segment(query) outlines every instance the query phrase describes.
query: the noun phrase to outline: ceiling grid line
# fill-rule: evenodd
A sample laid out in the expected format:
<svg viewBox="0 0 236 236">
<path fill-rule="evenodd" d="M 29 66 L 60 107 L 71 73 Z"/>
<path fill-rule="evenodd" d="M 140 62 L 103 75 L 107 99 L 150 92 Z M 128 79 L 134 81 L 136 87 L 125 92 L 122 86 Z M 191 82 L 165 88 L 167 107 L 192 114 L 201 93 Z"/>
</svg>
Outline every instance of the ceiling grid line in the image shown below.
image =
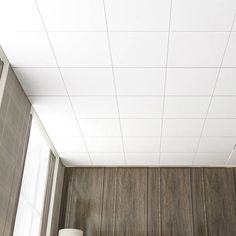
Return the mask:
<svg viewBox="0 0 236 236">
<path fill-rule="evenodd" d="M 166 56 L 165 74 L 164 87 L 163 99 L 162 108 L 162 117 L 160 135 L 159 148 L 158 165 L 160 165 L 161 159 L 162 142 L 163 128 L 164 121 L 165 105 L 166 91 L 167 77 L 167 73 L 168 67 L 167 69 L 168 64 L 169 52 L 170 36 L 171 32 L 170 33 L 171 26 L 172 8 L 172 0 L 170 2 L 169 18 L 168 33 L 167 43 Z"/>
<path fill-rule="evenodd" d="M 43 18 L 37 2 L 37 0 L 35 0 L 36 7 L 38 11 L 40 17 L 46 34 L 49 44 L 53 54 L 56 64 L 60 74 L 60 76 L 64 85 L 65 91 L 66 89 L 67 97 L 68 97 L 71 108 L 75 117 L 76 122 L 84 144 L 86 149 L 86 151 L 90 160 L 90 164 L 93 165 L 93 162 L 86 143 L 85 138 L 84 136 L 80 125 L 73 106 L 70 95 L 67 88 L 66 84 L 62 75 L 61 69 L 60 69 L 58 61 L 54 50 L 48 34 Z"/>
<path fill-rule="evenodd" d="M 131 66 L 122 67 L 118 66 L 108 67 L 94 67 L 86 66 L 88 67 L 80 66 L 60 66 L 60 68 L 65 69 L 63 68 L 67 68 L 90 69 L 113 69 L 111 68 L 118 69 L 167 69 L 165 68 L 170 69 L 219 69 L 219 67 L 208 67 L 210 66 L 204 67 L 197 67 L 199 66 L 193 67 L 187 67 L 179 66 L 175 67 L 171 66 L 167 67 L 163 66 L 147 66 L 143 67 L 139 66 L 135 67 L 134 66 L 130 67 Z M 55 66 L 12 66 L 12 68 L 49 68 L 58 68 Z M 236 67 L 223 66 L 220 68 L 227 69 L 236 69 Z"/>
<path fill-rule="evenodd" d="M 232 32 L 233 29 L 236 16 L 236 13 L 233 18 L 233 22 L 232 22 L 231 26 L 227 40 L 226 44 L 222 57 L 220 64 L 220 66 L 218 70 L 217 75 L 213 89 L 213 90 L 207 110 L 206 115 L 204 119 L 203 125 L 201 131 L 197 145 L 197 146 L 192 162 L 192 164 L 193 166 L 200 146 L 200 142 L 205 128 L 206 120 L 208 119 L 208 115 L 210 110 L 211 105 L 214 95 L 221 71 L 224 60 L 227 50 L 230 40 Z"/>
<path fill-rule="evenodd" d="M 110 56 L 112 72 L 114 86 L 116 99 L 116 103 L 118 112 L 119 126 L 120 127 L 121 139 L 123 151 L 124 159 L 124 163 L 126 166 L 127 161 L 126 160 L 125 148 L 124 144 L 124 140 L 122 127 L 120 114 L 119 103 L 117 89 L 115 73 L 113 65 L 113 59 L 111 45 L 109 32 L 108 21 L 107 17 L 106 10 L 105 0 L 103 0 L 103 4 L 104 14 L 106 26 L 107 34 L 108 44 Z"/>
</svg>

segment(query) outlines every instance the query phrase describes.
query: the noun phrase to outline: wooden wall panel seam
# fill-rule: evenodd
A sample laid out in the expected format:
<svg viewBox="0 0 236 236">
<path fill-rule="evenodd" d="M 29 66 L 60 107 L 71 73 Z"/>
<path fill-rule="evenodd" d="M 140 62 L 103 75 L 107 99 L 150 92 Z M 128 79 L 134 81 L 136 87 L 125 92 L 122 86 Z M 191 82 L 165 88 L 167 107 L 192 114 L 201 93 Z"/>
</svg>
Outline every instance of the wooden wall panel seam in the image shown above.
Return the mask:
<svg viewBox="0 0 236 236">
<path fill-rule="evenodd" d="M 102 227 L 103 219 L 102 221 L 103 217 L 103 210 L 104 196 L 104 188 L 105 174 L 105 168 L 103 168 L 103 173 L 102 188 L 102 193 L 101 191 L 102 197 L 101 195 L 102 202 L 101 211 L 101 215 L 100 230 L 100 235 L 102 235 Z"/>
<path fill-rule="evenodd" d="M 113 203 L 113 221 L 114 219 L 113 230 L 112 234 L 113 236 L 115 235 L 116 219 L 116 206 L 117 190 L 117 172 L 118 168 L 115 168 L 115 184 L 114 182 L 115 186 L 114 200 Z"/>
<path fill-rule="evenodd" d="M 203 198 L 204 208 L 204 212 L 206 227 L 206 235 L 209 235 L 208 224 L 207 210 L 206 205 L 206 196 L 205 185 L 204 168 L 201 168 L 202 185 L 203 187 L 203 196 L 204 200 Z"/>
<path fill-rule="evenodd" d="M 192 230 L 192 236 L 194 236 L 194 225 L 193 227 L 194 223 L 193 224 L 194 220 L 193 209 L 193 205 L 192 190 L 192 172 L 190 167 L 189 170 L 189 178 L 190 194 L 190 200 L 191 206 L 190 213 L 192 220 L 191 218 Z"/>
<path fill-rule="evenodd" d="M 159 220 L 158 218 L 159 224 L 159 236 L 163 235 L 162 234 L 162 228 L 161 213 L 161 168 L 159 168 L 159 207 L 158 205 L 159 209 Z"/>
</svg>

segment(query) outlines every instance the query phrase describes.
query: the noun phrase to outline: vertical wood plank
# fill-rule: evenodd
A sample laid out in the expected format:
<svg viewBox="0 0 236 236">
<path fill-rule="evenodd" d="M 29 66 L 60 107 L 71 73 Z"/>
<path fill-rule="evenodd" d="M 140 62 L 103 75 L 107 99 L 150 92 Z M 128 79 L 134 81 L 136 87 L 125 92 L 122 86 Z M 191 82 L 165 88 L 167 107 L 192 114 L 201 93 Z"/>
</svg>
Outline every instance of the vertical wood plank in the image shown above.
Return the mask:
<svg viewBox="0 0 236 236">
<path fill-rule="evenodd" d="M 233 170 L 225 168 L 205 168 L 204 171 L 204 175 L 206 198 L 206 205 L 208 226 L 209 236 L 229 236 L 236 235 L 236 204 L 235 206 L 236 200 L 235 196 L 234 181 Z"/>
<path fill-rule="evenodd" d="M 158 236 L 160 231 L 160 220 L 159 218 L 160 210 L 160 169 L 158 168 L 148 168 L 148 236 Z"/>
<path fill-rule="evenodd" d="M 73 193 L 71 197 L 70 210 L 69 214 L 70 218 L 68 227 L 78 228 L 84 231 L 84 236 L 95 236 L 100 235 L 101 220 L 102 206 L 103 180 L 104 168 L 74 168 L 73 173 L 73 183 L 72 187 L 73 189 Z"/>
<path fill-rule="evenodd" d="M 161 171 L 161 235 L 166 236 L 171 236 L 175 235 L 188 236 L 193 235 L 192 223 L 191 204 L 191 199 L 190 178 L 189 169 L 185 168 L 162 168 Z"/>
<path fill-rule="evenodd" d="M 117 172 L 117 178 L 116 209 L 116 213 L 115 236 L 142 236 L 147 235 L 147 168 L 119 168 Z"/>
<path fill-rule="evenodd" d="M 207 230 L 206 211 L 204 191 L 203 174 L 203 169 L 201 168 L 191 168 L 191 183 L 192 195 L 191 193 L 192 199 L 193 219 L 193 227 L 194 235 L 198 236 L 199 235 L 203 236 L 207 236 Z"/>
<path fill-rule="evenodd" d="M 102 216 L 101 229 L 101 235 L 104 236 L 110 236 L 114 235 L 115 217 L 115 208 L 116 188 L 116 178 L 117 168 L 105 168 L 104 177 L 104 183 L 103 202 Z"/>
</svg>

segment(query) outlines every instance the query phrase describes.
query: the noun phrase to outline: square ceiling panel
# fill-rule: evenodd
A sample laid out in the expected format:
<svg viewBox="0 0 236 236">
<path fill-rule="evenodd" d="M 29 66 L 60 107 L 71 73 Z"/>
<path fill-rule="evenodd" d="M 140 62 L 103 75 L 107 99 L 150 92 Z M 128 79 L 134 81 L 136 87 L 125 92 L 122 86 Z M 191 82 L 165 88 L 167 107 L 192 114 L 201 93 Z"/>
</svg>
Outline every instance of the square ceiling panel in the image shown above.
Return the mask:
<svg viewBox="0 0 236 236">
<path fill-rule="evenodd" d="M 107 12 L 108 26 L 109 30 L 114 31 L 168 31 L 168 25 L 170 14 L 170 0 L 160 0 L 158 1 L 154 0 L 150 0 L 147 2 L 144 0 L 118 0 L 120 1 L 112 0 L 105 0 L 106 12 Z"/>
<path fill-rule="evenodd" d="M 158 153 L 127 153 L 126 156 L 126 165 L 131 166 L 156 166 L 158 165 L 159 155 Z"/>
<path fill-rule="evenodd" d="M 219 67 L 221 63 L 228 37 L 229 33 L 217 32 L 174 32 L 170 34 L 170 40 L 169 53 L 168 66 L 175 67 Z"/>
<path fill-rule="evenodd" d="M 123 153 L 122 141 L 122 137 L 86 137 L 85 139 L 88 149 L 89 152 L 99 153 L 111 153 L 115 152 L 116 153 Z"/>
<path fill-rule="evenodd" d="M 160 138 L 158 137 L 126 137 L 122 138 L 124 139 L 125 152 L 128 153 L 133 152 L 138 153 L 159 152 L 160 140 Z"/>
<path fill-rule="evenodd" d="M 117 90 L 117 94 L 120 95 L 149 95 L 147 96 L 154 95 L 164 95 L 165 77 L 165 69 L 155 68 L 115 68 L 115 78 Z"/>
<path fill-rule="evenodd" d="M 217 82 L 215 92 L 214 94 L 217 95 L 223 95 L 236 96 L 236 75 L 236 68 L 222 68 L 220 71 L 219 77 Z"/>
<path fill-rule="evenodd" d="M 121 118 L 160 118 L 162 117 L 163 97 L 161 96 L 120 96 L 118 99 L 119 106 L 119 110 Z"/>
<path fill-rule="evenodd" d="M 120 128 L 120 124 L 118 119 L 79 119 L 79 123 L 83 134 L 87 137 L 95 136 L 96 137 L 103 136 L 107 137 L 114 136 L 121 136 Z"/>
<path fill-rule="evenodd" d="M 191 96 L 196 95 L 198 96 L 203 95 L 201 96 L 208 95 L 212 95 L 214 88 L 217 76 L 219 69 L 199 68 L 168 68 L 167 72 L 166 93 L 168 95 L 182 95 L 187 96 L 187 95 Z"/>
<path fill-rule="evenodd" d="M 45 23 L 45 25 L 48 31 L 89 31 L 106 30 L 106 25 L 104 13 L 103 2 L 102 0 L 84 0 L 80 1 L 74 0 L 59 0 L 61 1 L 53 0 L 48 1 L 46 0 L 37 0 L 39 8 Z"/>
<path fill-rule="evenodd" d="M 71 99 L 72 103 L 75 113 L 78 118 L 118 118 L 118 113 L 116 97 L 114 96 L 72 96 Z"/>
<path fill-rule="evenodd" d="M 161 132 L 162 120 L 160 119 L 121 119 L 121 124 L 123 136 L 131 136 L 135 137 L 136 136 L 140 137 L 149 136 L 154 136 L 159 137 L 161 136 Z"/>
<path fill-rule="evenodd" d="M 16 0 L 10 0 L 2 2 L 1 2 L 0 27 L 0 31 L 42 31 L 44 30 L 42 22 L 40 18 L 39 12 L 38 12 L 34 1 L 28 0 L 14 1 Z"/>
<path fill-rule="evenodd" d="M 124 164 L 124 154 L 122 153 L 90 153 L 91 158 L 93 163 L 93 165 L 100 166 L 112 166 L 116 165 L 121 166 Z"/>
<path fill-rule="evenodd" d="M 186 153 L 184 152 L 192 153 L 196 152 L 198 143 L 198 138 L 196 137 L 162 137 L 161 144 L 161 152 L 167 153 L 171 152 L 175 152 Z"/>
<path fill-rule="evenodd" d="M 178 136 L 182 137 L 187 136 L 194 137 L 200 136 L 201 132 L 203 127 L 204 119 L 164 119 L 163 124 L 162 136 Z"/>
<path fill-rule="evenodd" d="M 69 95 L 116 95 L 114 85 L 112 69 L 110 68 L 61 68 L 62 75 L 64 79 Z"/>
<path fill-rule="evenodd" d="M 223 67 L 236 67 L 236 32 L 232 32 L 230 38 L 228 46 L 226 52 L 223 62 Z"/>
<path fill-rule="evenodd" d="M 194 153 L 162 153 L 160 156 L 160 165 L 165 166 L 191 166 L 194 157 Z"/>
<path fill-rule="evenodd" d="M 164 117 L 167 118 L 205 118 L 207 113 L 208 107 L 210 103 L 210 97 L 206 96 L 167 96 L 165 99 L 164 113 Z"/>
<path fill-rule="evenodd" d="M 110 57 L 107 34 L 102 32 L 50 32 L 49 36 L 56 56 L 60 67 L 107 67 L 111 66 Z"/>
<path fill-rule="evenodd" d="M 15 68 L 14 70 L 24 90 L 28 96 L 34 95 L 38 96 L 49 95 L 53 96 L 58 95 L 67 95 L 65 87 L 59 71 L 58 68 Z"/>
<path fill-rule="evenodd" d="M 146 32 L 147 33 L 141 32 L 111 32 L 110 35 L 111 47 L 113 62 L 114 67 L 162 67 L 166 65 L 166 57 L 168 33 Z"/>
<path fill-rule="evenodd" d="M 228 159 L 230 153 L 197 153 L 194 159 L 193 165 L 204 166 L 220 166 L 225 165 Z"/>
<path fill-rule="evenodd" d="M 51 48 L 46 35 L 44 32 L 0 32 L 0 44 L 7 56 L 13 67 L 56 67 L 56 62 Z"/>
<path fill-rule="evenodd" d="M 225 2 L 221 0 L 200 0 L 194 1 L 184 0 L 172 1 L 172 11 L 171 30 L 182 31 L 229 31 L 232 25 L 233 19 L 235 12 L 236 6 L 236 2 L 233 0 L 229 0 Z"/>
</svg>

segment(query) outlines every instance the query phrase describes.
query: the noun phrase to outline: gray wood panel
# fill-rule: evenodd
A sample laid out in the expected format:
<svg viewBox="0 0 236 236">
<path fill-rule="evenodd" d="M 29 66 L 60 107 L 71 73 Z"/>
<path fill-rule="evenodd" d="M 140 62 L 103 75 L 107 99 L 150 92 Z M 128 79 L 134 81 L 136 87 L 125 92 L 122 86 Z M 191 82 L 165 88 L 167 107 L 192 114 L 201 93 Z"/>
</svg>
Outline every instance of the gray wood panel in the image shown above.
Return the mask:
<svg viewBox="0 0 236 236">
<path fill-rule="evenodd" d="M 85 231 L 85 235 L 118 236 L 126 235 L 129 236 L 192 236 L 190 235 L 199 236 L 231 236 L 236 235 L 236 204 L 235 191 L 236 169 L 231 169 L 217 168 L 213 169 L 197 168 L 70 168 L 66 170 L 64 190 L 62 206 L 62 218 L 60 228 L 69 227 L 81 228 Z"/>
<path fill-rule="evenodd" d="M 84 236 L 95 236 L 100 235 L 102 204 L 103 180 L 104 168 L 74 168 L 73 171 L 72 189 L 70 206 L 69 209 L 69 218 L 68 227 L 73 227 L 78 228 L 84 230 Z"/>
<path fill-rule="evenodd" d="M 236 235 L 236 202 L 234 185 L 234 181 L 233 170 L 225 168 L 226 169 L 220 168 L 208 168 L 204 170 L 204 175 L 206 198 L 206 204 L 207 216 L 208 228 L 209 236 L 229 236 Z"/>
<path fill-rule="evenodd" d="M 116 192 L 117 168 L 105 168 L 104 174 L 103 195 L 103 203 L 102 216 L 101 231 L 101 235 L 104 236 L 110 236 L 114 235 L 115 217 L 115 206 Z"/>
<path fill-rule="evenodd" d="M 203 169 L 201 168 L 192 168 L 191 171 L 191 187 L 192 191 L 191 195 L 192 201 L 193 217 L 193 221 L 194 235 L 196 236 L 200 235 L 203 236 L 207 236 L 208 234 L 207 228 L 206 213 L 205 198 L 203 173 Z"/>
<path fill-rule="evenodd" d="M 156 236 L 160 235 L 160 230 L 161 232 L 160 225 L 160 177 L 160 169 L 158 168 L 149 168 L 148 171 L 148 232 L 148 236 Z"/>
<path fill-rule="evenodd" d="M 164 168 L 161 171 L 161 235 L 166 236 L 189 236 L 193 235 L 192 222 L 192 213 L 191 198 L 190 175 L 190 170 L 188 169 L 170 168 L 172 169 Z"/>
<path fill-rule="evenodd" d="M 116 205 L 116 211 L 115 234 L 113 235 L 120 236 L 122 235 L 127 236 L 141 236 L 146 235 L 147 231 L 147 168 L 119 168 L 117 172 L 117 182 Z"/>
</svg>

